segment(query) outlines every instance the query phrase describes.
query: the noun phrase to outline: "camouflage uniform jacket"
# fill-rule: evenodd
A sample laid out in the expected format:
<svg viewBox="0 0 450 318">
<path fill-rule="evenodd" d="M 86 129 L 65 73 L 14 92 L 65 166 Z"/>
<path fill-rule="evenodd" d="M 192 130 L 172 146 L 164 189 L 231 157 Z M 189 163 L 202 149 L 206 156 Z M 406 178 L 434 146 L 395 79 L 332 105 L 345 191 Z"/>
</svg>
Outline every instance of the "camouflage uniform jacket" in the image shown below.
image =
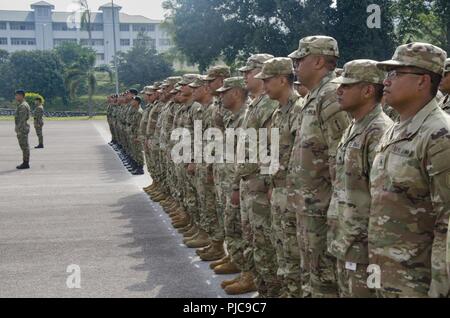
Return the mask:
<svg viewBox="0 0 450 318">
<path fill-rule="evenodd" d="M 331 159 L 334 158 L 337 146 L 350 121 L 346 113 L 341 111 L 336 94 L 337 85 L 329 82 L 334 79 L 334 73 L 330 73 L 322 79 L 321 83 L 306 96 L 301 107 L 300 124 L 295 140 L 289 167 L 288 186 L 298 190 L 301 198 L 301 210 L 297 211 L 298 215 L 321 217 L 326 217 L 331 197 L 333 172 L 334 166 Z"/>
<path fill-rule="evenodd" d="M 23 101 L 18 107 L 15 114 L 15 130 L 16 134 L 28 134 L 30 130 L 30 126 L 28 122 L 29 119 L 31 114 L 31 110 L 30 107 L 26 101 Z"/>
<path fill-rule="evenodd" d="M 37 127 L 43 127 L 44 124 L 43 119 L 44 113 L 44 109 L 42 105 L 37 107 L 36 107 L 33 115 L 34 119 L 34 126 Z"/>
<path fill-rule="evenodd" d="M 242 125 L 242 129 L 255 129 L 259 141 L 259 129 L 270 129 L 270 120 L 274 112 L 278 105 L 276 101 L 271 100 L 265 93 L 249 103 L 246 110 Z M 239 188 L 240 181 L 242 178 L 246 178 L 257 175 L 260 171 L 260 165 L 257 163 L 248 163 L 249 159 L 257 156 L 257 154 L 250 153 L 250 149 L 251 149 L 248 136 L 246 139 L 245 151 L 246 157 L 246 163 L 237 164 L 235 178 L 233 182 L 235 190 Z"/>
<path fill-rule="evenodd" d="M 375 154 L 375 149 L 386 129 L 394 123 L 383 111 L 381 106 L 377 105 L 372 111 L 359 121 L 353 121 L 344 134 L 337 150 L 336 161 L 336 175 L 331 203 L 328 212 L 328 219 L 330 226 L 328 230 L 328 252 L 340 260 L 360 264 L 368 264 L 368 231 L 370 204 L 370 172 Z"/>
<path fill-rule="evenodd" d="M 290 97 L 287 105 L 278 107 L 273 114 L 271 121 L 270 129 L 268 134 L 269 138 L 268 146 L 270 150 L 271 132 L 272 129 L 279 129 L 279 166 L 274 167 L 272 163 L 271 178 L 271 186 L 274 188 L 286 188 L 287 174 L 290 159 L 297 131 L 299 128 L 299 119 L 302 102 L 303 100 L 297 92 L 294 92 Z"/>
<path fill-rule="evenodd" d="M 146 134 L 147 138 L 151 140 L 152 142 L 152 146 L 156 148 L 158 148 L 159 144 L 159 137 L 157 140 L 155 137 L 155 133 L 158 119 L 160 115 L 161 111 L 165 104 L 165 103 L 161 102 L 157 102 L 152 108 L 149 114 L 148 125 L 147 123 Z"/>
<path fill-rule="evenodd" d="M 377 149 L 370 177 L 371 181 L 371 200 L 369 231 L 369 256 L 370 264 L 377 264 L 381 269 L 381 290 L 403 296 L 424 297 L 428 295 L 432 297 L 447 296 L 449 292 L 449 282 L 445 267 L 445 253 L 446 237 L 450 212 L 450 119 L 438 105 L 434 99 L 409 121 L 408 125 L 395 125 L 388 130 L 381 140 Z"/>
</svg>

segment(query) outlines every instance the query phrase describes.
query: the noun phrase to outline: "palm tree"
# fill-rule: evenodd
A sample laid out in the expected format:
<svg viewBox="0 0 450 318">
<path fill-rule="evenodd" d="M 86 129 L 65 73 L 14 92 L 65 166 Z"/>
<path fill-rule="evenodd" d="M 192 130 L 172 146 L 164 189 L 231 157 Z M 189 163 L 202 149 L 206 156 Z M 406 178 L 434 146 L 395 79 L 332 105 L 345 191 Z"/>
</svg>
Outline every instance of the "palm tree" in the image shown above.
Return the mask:
<svg viewBox="0 0 450 318">
<path fill-rule="evenodd" d="M 96 56 L 92 53 L 87 60 L 87 64 L 83 65 L 77 65 L 75 64 L 70 67 L 66 73 L 65 82 L 69 92 L 69 96 L 72 100 L 75 98 L 78 87 L 83 83 L 87 83 L 88 93 L 88 110 L 89 118 L 93 118 L 93 105 L 92 100 L 94 95 L 96 91 L 97 85 L 96 72 L 103 72 L 108 73 L 110 82 L 113 82 L 113 72 L 108 65 L 104 65 L 96 66 Z"/>
<path fill-rule="evenodd" d="M 81 18 L 80 25 L 81 30 L 86 30 L 88 33 L 88 37 L 89 41 L 88 46 L 92 48 L 92 29 L 91 12 L 87 0 L 78 0 L 78 4 L 80 5 L 82 12 Z"/>
</svg>

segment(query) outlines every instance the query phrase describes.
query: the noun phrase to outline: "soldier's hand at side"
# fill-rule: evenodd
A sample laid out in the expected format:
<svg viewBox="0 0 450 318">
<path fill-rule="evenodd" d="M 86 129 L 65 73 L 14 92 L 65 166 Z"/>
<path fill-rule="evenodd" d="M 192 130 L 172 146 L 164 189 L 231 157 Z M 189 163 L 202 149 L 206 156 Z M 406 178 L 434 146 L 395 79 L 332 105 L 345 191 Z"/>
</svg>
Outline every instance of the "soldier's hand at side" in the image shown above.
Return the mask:
<svg viewBox="0 0 450 318">
<path fill-rule="evenodd" d="M 269 189 L 267 193 L 267 197 L 269 201 L 270 203 L 272 199 L 272 189 Z"/>
<path fill-rule="evenodd" d="M 239 206 L 240 204 L 240 191 L 236 190 L 235 189 L 232 193 L 231 198 L 231 204 L 236 205 L 234 206 Z"/>
</svg>

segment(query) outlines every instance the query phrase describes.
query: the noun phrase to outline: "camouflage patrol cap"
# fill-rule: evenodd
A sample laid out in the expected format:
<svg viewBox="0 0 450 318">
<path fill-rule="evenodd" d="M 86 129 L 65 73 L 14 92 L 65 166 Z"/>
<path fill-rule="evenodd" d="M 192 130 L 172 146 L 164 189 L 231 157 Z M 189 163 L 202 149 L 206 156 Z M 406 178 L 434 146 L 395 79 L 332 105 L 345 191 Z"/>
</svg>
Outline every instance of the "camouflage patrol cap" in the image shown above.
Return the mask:
<svg viewBox="0 0 450 318">
<path fill-rule="evenodd" d="M 143 90 L 142 92 L 141 90 L 141 94 L 146 94 L 150 95 L 153 94 L 155 89 L 154 90 L 153 86 L 145 86 Z"/>
<path fill-rule="evenodd" d="M 335 72 L 335 75 L 339 77 L 340 76 L 341 76 L 344 70 L 343 68 L 336 68 L 334 72 Z"/>
<path fill-rule="evenodd" d="M 263 65 L 262 71 L 255 76 L 256 79 L 262 79 L 262 80 L 271 78 L 280 75 L 294 75 L 294 69 L 292 60 L 290 58 L 278 57 L 266 61 Z"/>
<path fill-rule="evenodd" d="M 332 56 L 339 57 L 339 50 L 337 41 L 333 38 L 328 36 L 309 36 L 301 39 L 299 43 L 299 48 L 288 56 L 289 58 L 296 59 L 300 59 L 312 54 Z"/>
<path fill-rule="evenodd" d="M 245 66 L 239 69 L 240 72 L 246 72 L 251 71 L 255 69 L 261 69 L 263 66 L 264 62 L 265 62 L 273 58 L 274 58 L 274 56 L 269 54 L 254 54 L 248 58 L 247 62 Z"/>
<path fill-rule="evenodd" d="M 373 60 L 363 59 L 358 60 L 354 60 L 347 63 L 344 66 L 343 72 L 341 76 L 333 80 L 332 79 L 332 83 L 341 84 L 353 84 L 363 82 L 371 83 L 376 84 L 383 84 L 385 77 L 385 73 L 377 67 L 378 62 Z"/>
<path fill-rule="evenodd" d="M 199 76 L 199 78 L 195 79 L 196 80 L 192 83 L 188 85 L 192 88 L 198 88 L 204 86 L 206 82 L 206 76 Z"/>
<path fill-rule="evenodd" d="M 180 86 L 177 84 L 175 84 L 174 88 L 168 93 L 171 94 L 176 94 L 180 92 L 181 90 L 181 86 Z"/>
<path fill-rule="evenodd" d="M 391 60 L 389 60 L 378 63 L 378 67 L 386 71 L 402 66 L 417 67 L 442 75 L 444 68 L 444 64 L 447 57 L 447 53 L 439 47 L 426 43 L 415 42 L 399 46 L 396 50 Z"/>
<path fill-rule="evenodd" d="M 232 77 L 224 80 L 224 82 L 223 86 L 218 89 L 217 90 L 218 93 L 222 93 L 234 88 L 238 88 L 245 89 L 246 87 L 246 85 L 243 77 Z"/>
<path fill-rule="evenodd" d="M 198 74 L 184 74 L 182 78 L 177 84 L 184 86 L 184 85 L 188 85 L 194 82 L 200 75 Z"/>
<path fill-rule="evenodd" d="M 182 77 L 178 76 L 174 76 L 176 77 L 170 77 L 165 80 L 165 86 L 163 87 L 173 86 L 178 83 L 178 82 L 182 80 Z"/>
<path fill-rule="evenodd" d="M 446 59 L 444 65 L 444 69 L 443 76 L 447 75 L 446 74 L 450 72 L 450 58 L 448 59 Z"/>
<path fill-rule="evenodd" d="M 209 69 L 207 73 L 207 75 L 205 79 L 207 81 L 214 81 L 216 78 L 221 77 L 227 78 L 231 76 L 231 71 L 229 67 L 225 65 L 220 65 L 222 66 L 215 66 Z"/>
</svg>

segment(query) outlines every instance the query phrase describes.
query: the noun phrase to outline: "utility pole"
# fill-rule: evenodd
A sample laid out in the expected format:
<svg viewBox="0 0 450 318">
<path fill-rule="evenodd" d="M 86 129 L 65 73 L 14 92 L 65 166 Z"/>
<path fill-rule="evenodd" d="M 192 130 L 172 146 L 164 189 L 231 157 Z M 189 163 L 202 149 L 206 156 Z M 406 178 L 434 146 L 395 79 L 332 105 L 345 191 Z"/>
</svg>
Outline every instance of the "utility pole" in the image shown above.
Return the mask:
<svg viewBox="0 0 450 318">
<path fill-rule="evenodd" d="M 112 9 L 112 13 L 113 31 L 113 35 L 114 55 L 114 60 L 115 76 L 116 94 L 119 94 L 119 81 L 118 77 L 117 58 L 117 49 L 115 23 L 115 16 L 114 1 L 112 0 L 111 3 Z"/>
</svg>

